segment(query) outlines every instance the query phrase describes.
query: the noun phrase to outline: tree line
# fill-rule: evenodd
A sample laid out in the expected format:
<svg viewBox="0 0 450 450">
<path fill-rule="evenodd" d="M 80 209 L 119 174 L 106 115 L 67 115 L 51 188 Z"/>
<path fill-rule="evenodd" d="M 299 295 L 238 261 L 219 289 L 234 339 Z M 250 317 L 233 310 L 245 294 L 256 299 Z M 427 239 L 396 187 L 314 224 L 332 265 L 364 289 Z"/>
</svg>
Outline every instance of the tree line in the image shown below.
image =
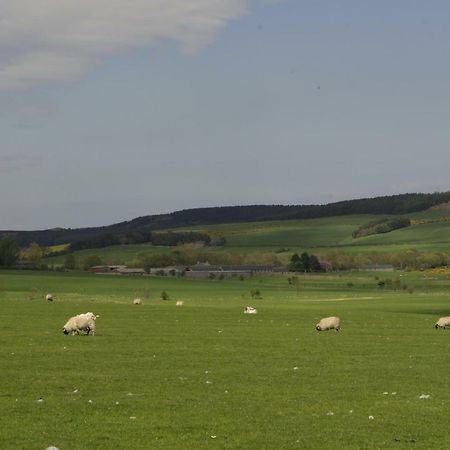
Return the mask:
<svg viewBox="0 0 450 450">
<path fill-rule="evenodd" d="M 183 244 L 200 242 L 205 245 L 211 244 L 211 238 L 207 233 L 186 231 L 188 232 L 155 232 L 140 230 L 142 231 L 128 231 L 124 233 L 106 233 L 73 242 L 69 246 L 66 252 L 96 248 L 102 248 L 114 245 L 125 245 L 147 243 L 159 246 L 175 246 Z"/>
</svg>

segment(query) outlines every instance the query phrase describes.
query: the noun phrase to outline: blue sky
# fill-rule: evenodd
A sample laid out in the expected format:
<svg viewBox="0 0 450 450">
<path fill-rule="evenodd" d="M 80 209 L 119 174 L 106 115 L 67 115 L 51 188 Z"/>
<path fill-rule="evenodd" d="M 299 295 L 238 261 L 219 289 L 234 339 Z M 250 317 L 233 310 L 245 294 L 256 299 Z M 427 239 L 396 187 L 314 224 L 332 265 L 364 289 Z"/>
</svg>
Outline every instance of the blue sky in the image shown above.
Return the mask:
<svg viewBox="0 0 450 450">
<path fill-rule="evenodd" d="M 446 175 L 450 160 L 450 134 L 447 124 L 450 108 L 450 64 L 447 51 L 450 34 L 450 7 L 446 1 L 364 1 L 164 0 L 129 0 L 125 9 L 121 0 L 43 0 L 36 9 L 32 0 L 16 0 L 13 6 L 2 6 L 5 19 L 0 30 L 0 183 L 1 229 L 29 229 L 104 225 L 138 216 L 194 207 L 246 204 L 310 204 L 379 195 L 450 190 Z"/>
</svg>

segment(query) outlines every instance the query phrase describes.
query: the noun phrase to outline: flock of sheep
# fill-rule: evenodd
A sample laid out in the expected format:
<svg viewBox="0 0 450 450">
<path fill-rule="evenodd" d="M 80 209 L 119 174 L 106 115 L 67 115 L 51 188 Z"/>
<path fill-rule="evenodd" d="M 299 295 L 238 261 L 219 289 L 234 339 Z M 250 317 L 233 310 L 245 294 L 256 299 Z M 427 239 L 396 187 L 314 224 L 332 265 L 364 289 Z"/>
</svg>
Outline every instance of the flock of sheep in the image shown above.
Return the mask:
<svg viewBox="0 0 450 450">
<path fill-rule="evenodd" d="M 63 327 L 63 334 L 79 334 L 82 332 L 89 334 L 95 335 L 96 325 L 96 320 L 99 316 L 91 312 L 88 312 L 71 317 Z M 315 327 L 317 331 L 325 331 L 334 329 L 335 331 L 339 331 L 341 326 L 341 321 L 339 317 L 333 316 L 331 317 L 322 318 Z M 435 329 L 450 327 L 450 317 L 441 317 L 435 324 Z M 244 314 L 256 314 L 258 313 L 257 309 L 251 306 L 246 306 L 244 309 Z M 139 297 L 133 300 L 133 305 L 142 305 L 142 301 Z M 46 294 L 46 301 L 53 301 L 53 294 Z M 177 307 L 184 306 L 184 301 L 179 300 L 175 303 Z"/>
<path fill-rule="evenodd" d="M 67 335 L 70 334 L 79 334 L 83 332 L 87 335 L 91 333 L 95 336 L 96 324 L 96 319 L 100 316 L 90 312 L 79 314 L 70 318 L 63 327 L 63 333 Z M 142 305 L 142 301 L 139 297 L 133 300 L 133 305 Z M 53 294 L 46 294 L 46 301 L 53 301 Z M 179 307 L 184 306 L 184 301 L 178 300 L 175 305 Z"/>
</svg>

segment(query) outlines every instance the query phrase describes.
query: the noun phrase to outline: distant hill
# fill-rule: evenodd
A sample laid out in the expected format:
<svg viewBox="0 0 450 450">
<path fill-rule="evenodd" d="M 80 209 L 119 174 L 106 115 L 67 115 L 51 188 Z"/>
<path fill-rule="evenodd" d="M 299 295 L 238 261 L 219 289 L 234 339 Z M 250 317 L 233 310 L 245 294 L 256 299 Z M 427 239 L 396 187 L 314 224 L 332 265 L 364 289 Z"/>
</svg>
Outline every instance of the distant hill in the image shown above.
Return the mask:
<svg viewBox="0 0 450 450">
<path fill-rule="evenodd" d="M 318 218 L 359 214 L 367 214 L 376 215 L 381 214 L 398 215 L 421 211 L 446 203 L 450 202 L 450 192 L 428 194 L 420 193 L 413 193 L 343 201 L 321 205 L 259 205 L 216 207 L 188 209 L 165 214 L 142 216 L 132 220 L 101 227 L 81 228 L 74 229 L 68 228 L 57 228 L 35 231 L 25 231 L 3 230 L 0 234 L 9 233 L 14 235 L 18 244 L 23 247 L 32 242 L 47 246 L 78 242 L 88 239 L 93 239 L 100 236 L 114 240 L 117 236 L 132 233 L 140 233 L 144 234 L 156 230 L 162 230 L 181 227 L 218 224 Z"/>
</svg>

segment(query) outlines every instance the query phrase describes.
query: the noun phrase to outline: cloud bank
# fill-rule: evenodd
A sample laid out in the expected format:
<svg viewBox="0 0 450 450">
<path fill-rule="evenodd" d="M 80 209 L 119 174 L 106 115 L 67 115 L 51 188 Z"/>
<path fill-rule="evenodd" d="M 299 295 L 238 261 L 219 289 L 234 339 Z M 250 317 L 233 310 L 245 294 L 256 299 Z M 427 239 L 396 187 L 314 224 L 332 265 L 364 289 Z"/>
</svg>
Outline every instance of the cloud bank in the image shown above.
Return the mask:
<svg viewBox="0 0 450 450">
<path fill-rule="evenodd" d="M 78 78 L 94 66 L 102 57 L 131 48 L 153 45 L 162 40 L 173 40 L 183 51 L 191 52 L 208 45 L 214 37 L 230 20 L 237 19 L 248 13 L 248 0 L 34 0 L 0 0 L 0 90 L 13 90 L 29 88 L 41 83 Z"/>
</svg>

